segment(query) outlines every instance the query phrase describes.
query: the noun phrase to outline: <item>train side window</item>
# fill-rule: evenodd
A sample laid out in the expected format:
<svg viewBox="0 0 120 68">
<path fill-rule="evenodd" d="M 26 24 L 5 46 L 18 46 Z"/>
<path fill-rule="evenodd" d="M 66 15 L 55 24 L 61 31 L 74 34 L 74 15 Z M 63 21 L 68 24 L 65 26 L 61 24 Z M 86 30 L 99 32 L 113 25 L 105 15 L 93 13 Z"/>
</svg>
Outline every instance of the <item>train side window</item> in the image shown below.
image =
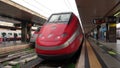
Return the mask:
<svg viewBox="0 0 120 68">
<path fill-rule="evenodd" d="M 4 31 L 2 34 L 2 37 L 6 37 L 6 33 Z"/>
<path fill-rule="evenodd" d="M 14 33 L 14 37 L 17 37 L 18 36 L 17 33 Z"/>
<path fill-rule="evenodd" d="M 7 33 L 10 35 L 12 35 L 12 33 Z"/>
</svg>

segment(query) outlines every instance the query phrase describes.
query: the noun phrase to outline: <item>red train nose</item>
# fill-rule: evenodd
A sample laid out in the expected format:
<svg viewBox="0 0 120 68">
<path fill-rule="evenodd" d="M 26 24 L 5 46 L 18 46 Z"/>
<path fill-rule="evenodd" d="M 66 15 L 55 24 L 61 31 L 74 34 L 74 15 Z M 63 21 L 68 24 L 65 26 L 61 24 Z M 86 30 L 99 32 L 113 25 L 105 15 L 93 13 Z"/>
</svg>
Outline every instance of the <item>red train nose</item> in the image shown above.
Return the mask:
<svg viewBox="0 0 120 68">
<path fill-rule="evenodd" d="M 65 29 L 67 25 L 65 24 L 50 24 L 48 25 L 49 24 L 45 25 L 45 26 L 41 31 L 38 37 L 38 40 L 43 41 L 52 42 L 60 40 L 62 40 L 62 37 L 65 37 L 66 33 L 65 35 Z"/>
</svg>

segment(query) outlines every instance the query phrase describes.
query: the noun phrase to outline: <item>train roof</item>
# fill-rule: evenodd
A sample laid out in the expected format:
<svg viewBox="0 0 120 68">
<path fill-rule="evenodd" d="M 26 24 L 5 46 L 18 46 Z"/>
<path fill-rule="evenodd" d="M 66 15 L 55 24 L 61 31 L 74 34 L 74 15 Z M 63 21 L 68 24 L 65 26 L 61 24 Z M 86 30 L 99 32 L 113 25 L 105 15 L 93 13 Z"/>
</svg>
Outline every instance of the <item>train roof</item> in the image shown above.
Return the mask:
<svg viewBox="0 0 120 68">
<path fill-rule="evenodd" d="M 75 14 L 72 12 L 63 12 L 59 13 L 54 13 L 51 15 L 58 14 Z"/>
</svg>

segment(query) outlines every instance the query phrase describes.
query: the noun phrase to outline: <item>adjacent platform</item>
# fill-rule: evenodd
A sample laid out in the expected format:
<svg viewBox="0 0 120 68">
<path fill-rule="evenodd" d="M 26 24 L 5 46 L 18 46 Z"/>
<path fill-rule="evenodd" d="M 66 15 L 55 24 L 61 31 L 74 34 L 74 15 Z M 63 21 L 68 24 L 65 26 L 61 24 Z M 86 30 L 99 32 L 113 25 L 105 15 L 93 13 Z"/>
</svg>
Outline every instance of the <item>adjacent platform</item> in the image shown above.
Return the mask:
<svg viewBox="0 0 120 68">
<path fill-rule="evenodd" d="M 0 48 L 3 47 L 13 46 L 25 44 L 25 43 L 20 42 L 22 41 L 6 41 L 4 42 L 0 42 Z"/>
<path fill-rule="evenodd" d="M 119 42 L 117 43 L 112 43 L 102 42 L 99 40 L 100 41 L 90 38 L 86 40 L 85 40 L 83 44 L 81 53 L 80 57 L 76 66 L 76 68 L 119 68 L 120 66 L 120 49 Z"/>
<path fill-rule="evenodd" d="M 12 52 L 17 51 L 22 49 L 29 48 L 29 44 L 27 43 L 23 43 L 20 41 L 8 41 L 0 43 L 0 55 Z"/>
</svg>

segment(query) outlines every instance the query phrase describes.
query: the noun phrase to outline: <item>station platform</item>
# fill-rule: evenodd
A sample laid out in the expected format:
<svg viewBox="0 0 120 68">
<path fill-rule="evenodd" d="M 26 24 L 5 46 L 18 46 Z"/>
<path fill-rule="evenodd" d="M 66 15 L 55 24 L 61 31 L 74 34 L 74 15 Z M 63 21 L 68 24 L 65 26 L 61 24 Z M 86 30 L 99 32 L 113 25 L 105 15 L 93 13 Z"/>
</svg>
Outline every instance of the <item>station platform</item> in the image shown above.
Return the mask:
<svg viewBox="0 0 120 68">
<path fill-rule="evenodd" d="M 4 41 L 6 42 L 1 42 L 0 45 L 0 55 L 3 55 L 8 53 L 17 51 L 27 48 L 29 48 L 29 43 L 23 43 L 20 41 Z"/>
<path fill-rule="evenodd" d="M 101 42 L 103 41 L 92 39 L 94 38 L 90 38 L 86 39 L 83 43 L 83 44 L 80 56 L 78 62 L 76 66 L 76 68 L 119 68 L 120 66 L 120 42 L 119 42 L 120 40 L 117 40 L 117 43 Z"/>
<path fill-rule="evenodd" d="M 0 48 L 5 47 L 13 46 L 25 44 L 27 43 L 23 43 L 20 41 L 4 41 L 6 42 L 1 42 L 0 44 Z"/>
</svg>

